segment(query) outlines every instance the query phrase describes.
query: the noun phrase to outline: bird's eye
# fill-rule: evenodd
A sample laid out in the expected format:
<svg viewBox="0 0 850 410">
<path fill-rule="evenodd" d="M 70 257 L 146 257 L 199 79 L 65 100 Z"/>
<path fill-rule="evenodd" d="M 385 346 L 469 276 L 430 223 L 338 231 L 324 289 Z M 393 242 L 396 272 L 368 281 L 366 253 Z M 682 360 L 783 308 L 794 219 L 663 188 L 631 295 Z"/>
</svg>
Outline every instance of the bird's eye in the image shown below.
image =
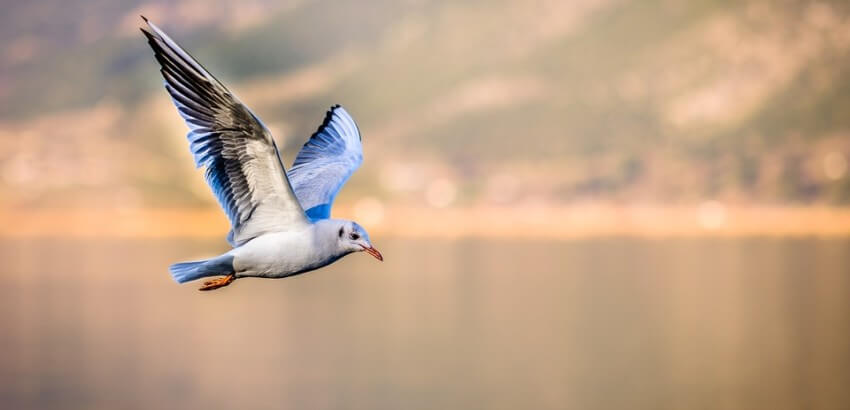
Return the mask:
<svg viewBox="0 0 850 410">
<path fill-rule="evenodd" d="M 355 240 L 357 240 L 361 237 L 356 233 L 351 233 L 350 235 L 350 239 Z"/>
<path fill-rule="evenodd" d="M 340 239 L 343 235 L 343 231 L 344 232 L 343 228 L 341 227 L 338 232 L 338 235 Z"/>
</svg>

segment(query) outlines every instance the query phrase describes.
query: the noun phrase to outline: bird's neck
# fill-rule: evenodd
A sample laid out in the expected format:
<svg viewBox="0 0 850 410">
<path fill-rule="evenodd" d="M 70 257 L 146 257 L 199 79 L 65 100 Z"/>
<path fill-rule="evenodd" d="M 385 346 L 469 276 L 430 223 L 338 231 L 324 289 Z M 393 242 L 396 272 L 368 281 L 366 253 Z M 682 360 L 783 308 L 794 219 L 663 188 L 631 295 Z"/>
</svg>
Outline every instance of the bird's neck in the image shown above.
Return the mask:
<svg viewBox="0 0 850 410">
<path fill-rule="evenodd" d="M 339 235 L 339 230 L 347 221 L 334 219 L 323 219 L 314 222 L 314 236 L 317 247 L 321 249 L 324 256 L 329 257 L 338 258 L 352 252 L 340 247 Z"/>
</svg>

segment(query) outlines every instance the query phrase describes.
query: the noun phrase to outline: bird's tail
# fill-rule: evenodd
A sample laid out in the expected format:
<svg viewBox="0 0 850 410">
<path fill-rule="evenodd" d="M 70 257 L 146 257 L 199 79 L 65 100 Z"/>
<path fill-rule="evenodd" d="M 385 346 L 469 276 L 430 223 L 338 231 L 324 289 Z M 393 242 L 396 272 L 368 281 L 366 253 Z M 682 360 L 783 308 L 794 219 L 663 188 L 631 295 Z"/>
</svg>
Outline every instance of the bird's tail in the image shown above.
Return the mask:
<svg viewBox="0 0 850 410">
<path fill-rule="evenodd" d="M 224 254 L 218 257 L 206 260 L 177 263 L 170 266 L 169 270 L 174 280 L 180 283 L 184 283 L 206 277 L 215 276 L 228 275 L 234 272 L 233 263 L 233 256 Z"/>
</svg>

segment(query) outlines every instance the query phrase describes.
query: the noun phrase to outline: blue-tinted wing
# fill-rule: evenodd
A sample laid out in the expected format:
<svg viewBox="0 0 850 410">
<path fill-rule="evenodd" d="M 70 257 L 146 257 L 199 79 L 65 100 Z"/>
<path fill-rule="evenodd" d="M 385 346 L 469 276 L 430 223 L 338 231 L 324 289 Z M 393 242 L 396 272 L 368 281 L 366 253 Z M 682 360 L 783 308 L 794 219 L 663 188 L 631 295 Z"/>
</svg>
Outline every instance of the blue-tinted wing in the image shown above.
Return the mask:
<svg viewBox="0 0 850 410">
<path fill-rule="evenodd" d="M 294 191 L 303 208 L 312 220 L 325 219 L 330 217 L 330 210 L 335 196 L 350 176 L 362 163 L 362 152 L 361 137 L 357 125 L 343 107 L 336 105 L 328 111 L 322 124 L 301 149 L 288 173 L 288 176 Z"/>
<path fill-rule="evenodd" d="M 197 167 L 205 166 L 205 178 L 231 222 L 232 231 L 228 238 L 233 245 L 239 245 L 263 233 L 288 230 L 299 224 L 309 223 L 288 181 L 272 136 L 255 115 L 193 58 L 156 26 L 145 19 L 152 32 L 142 29 L 160 65 L 166 88 L 190 130 L 188 137 Z"/>
</svg>

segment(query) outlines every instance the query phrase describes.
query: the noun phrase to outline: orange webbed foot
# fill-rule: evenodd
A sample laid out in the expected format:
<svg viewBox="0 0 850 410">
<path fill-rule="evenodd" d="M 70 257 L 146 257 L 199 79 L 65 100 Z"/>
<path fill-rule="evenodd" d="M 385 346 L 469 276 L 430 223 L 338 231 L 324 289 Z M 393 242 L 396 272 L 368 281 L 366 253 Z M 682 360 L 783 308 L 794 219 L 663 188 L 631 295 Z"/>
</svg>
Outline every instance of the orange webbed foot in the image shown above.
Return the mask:
<svg viewBox="0 0 850 410">
<path fill-rule="evenodd" d="M 235 280 L 235 275 L 231 274 L 229 275 L 204 282 L 203 286 L 198 289 L 201 291 L 207 291 L 217 289 L 228 285 Z"/>
</svg>

